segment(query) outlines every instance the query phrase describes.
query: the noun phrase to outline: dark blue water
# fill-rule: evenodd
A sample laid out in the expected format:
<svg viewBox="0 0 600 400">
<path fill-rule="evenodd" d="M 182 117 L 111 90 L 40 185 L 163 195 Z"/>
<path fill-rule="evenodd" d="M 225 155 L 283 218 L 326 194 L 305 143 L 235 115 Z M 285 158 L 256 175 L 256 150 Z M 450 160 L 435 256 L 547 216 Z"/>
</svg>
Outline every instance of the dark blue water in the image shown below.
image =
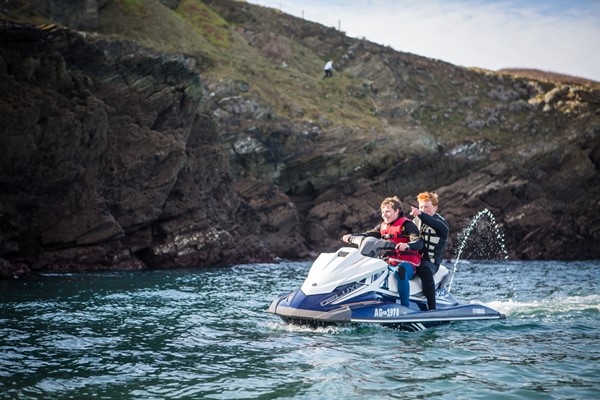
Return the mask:
<svg viewBox="0 0 600 400">
<path fill-rule="evenodd" d="M 455 323 L 412 334 L 375 326 L 360 326 L 315 329 L 287 326 L 265 311 L 273 298 L 301 284 L 310 263 L 244 265 L 206 270 L 191 270 L 53 275 L 12 282 L 0 282 L 0 399 L 200 399 L 269 399 L 278 398 L 323 399 L 343 398 L 362 399 L 406 398 L 469 399 L 600 399 L 600 262 L 518 262 L 461 262 L 451 291 L 462 302 L 482 302 L 507 314 L 507 320 Z"/>
</svg>

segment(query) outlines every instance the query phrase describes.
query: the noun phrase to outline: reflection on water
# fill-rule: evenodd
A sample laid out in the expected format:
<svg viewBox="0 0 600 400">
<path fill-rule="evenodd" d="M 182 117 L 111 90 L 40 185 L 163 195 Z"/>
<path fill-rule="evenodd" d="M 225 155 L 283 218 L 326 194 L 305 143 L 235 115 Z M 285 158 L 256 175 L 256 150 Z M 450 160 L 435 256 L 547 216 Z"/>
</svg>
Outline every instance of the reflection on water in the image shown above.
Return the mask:
<svg viewBox="0 0 600 400">
<path fill-rule="evenodd" d="M 265 310 L 276 296 L 300 285 L 308 270 L 309 263 L 260 264 L 197 270 L 52 275 L 16 282 L 0 282 L 0 398 L 215 398 L 420 398 L 470 399 L 475 398 L 598 398 L 600 303 L 598 269 L 600 262 L 563 262 L 460 261 L 452 293 L 461 301 L 484 303 L 508 315 L 506 320 L 451 324 L 420 332 L 406 333 L 371 325 L 314 328 L 286 325 Z"/>
</svg>

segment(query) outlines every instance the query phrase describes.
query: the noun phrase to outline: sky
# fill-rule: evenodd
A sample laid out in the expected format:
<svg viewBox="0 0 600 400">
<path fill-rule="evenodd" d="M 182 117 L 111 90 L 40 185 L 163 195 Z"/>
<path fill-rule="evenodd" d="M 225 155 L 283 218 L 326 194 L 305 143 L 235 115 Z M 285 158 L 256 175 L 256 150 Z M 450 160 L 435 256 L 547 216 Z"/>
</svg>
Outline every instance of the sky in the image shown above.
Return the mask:
<svg viewBox="0 0 600 400">
<path fill-rule="evenodd" d="M 464 67 L 476 67 L 492 70 L 507 68 L 529 68 L 565 74 L 600 81 L 600 0 L 246 0 L 250 3 L 278 9 L 286 13 L 331 27 L 338 28 L 350 37 L 363 38 L 398 50 L 444 61 Z"/>
</svg>

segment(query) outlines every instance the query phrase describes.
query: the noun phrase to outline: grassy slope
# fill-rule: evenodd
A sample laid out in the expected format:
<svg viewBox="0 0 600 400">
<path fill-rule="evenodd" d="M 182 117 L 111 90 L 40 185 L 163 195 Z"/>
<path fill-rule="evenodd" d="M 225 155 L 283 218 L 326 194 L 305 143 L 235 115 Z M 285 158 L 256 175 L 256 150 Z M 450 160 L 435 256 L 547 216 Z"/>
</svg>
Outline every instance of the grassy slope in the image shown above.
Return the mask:
<svg viewBox="0 0 600 400">
<path fill-rule="evenodd" d="M 318 55 L 312 49 L 320 48 L 319 43 L 306 47 L 301 40 L 290 39 L 283 31 L 287 22 L 309 30 L 317 42 L 328 38 L 313 34 L 319 31 L 317 24 L 285 19 L 277 10 L 254 6 L 236 14 L 240 4 L 229 5 L 234 11 L 228 15 L 228 22 L 204 2 L 197 0 L 182 0 L 175 11 L 165 7 L 157 0 L 111 0 L 101 9 L 98 32 L 110 37 L 133 40 L 145 46 L 164 52 L 188 55 L 198 60 L 197 68 L 205 81 L 240 80 L 250 83 L 250 96 L 260 101 L 264 107 L 271 108 L 280 116 L 288 117 L 290 109 L 303 110 L 303 115 L 289 118 L 305 121 L 326 117 L 336 126 L 351 127 L 357 136 L 377 131 L 381 141 L 404 141 L 425 131 L 446 147 L 467 140 L 487 139 L 496 144 L 502 145 L 539 139 L 520 132 L 532 130 L 528 125 L 536 124 L 539 117 L 526 110 L 508 113 L 501 109 L 501 117 L 507 116 L 508 122 L 478 129 L 465 128 L 467 119 L 485 120 L 488 112 L 500 104 L 488 95 L 500 75 L 489 71 L 470 70 L 461 72 L 459 67 L 447 66 L 419 57 L 402 55 L 421 73 L 409 76 L 405 81 L 405 93 L 400 93 L 401 98 L 416 99 L 421 104 L 410 120 L 388 122 L 380 115 L 376 115 L 375 109 L 389 107 L 399 88 L 382 87 L 377 95 L 359 95 L 363 82 L 353 76 L 368 76 L 379 68 L 384 77 L 373 76 L 374 84 L 391 82 L 390 71 L 382 67 L 382 61 L 373 55 L 366 58 L 374 60 L 375 64 L 354 65 L 362 70 L 337 73 L 335 79 L 322 80 L 322 67 L 325 57 L 334 54 Z M 464 105 L 457 96 L 476 97 L 475 105 Z M 554 87 L 555 83 L 539 82 L 546 92 Z M 513 127 L 519 123 L 523 128 L 515 134 Z M 327 140 L 334 141 L 336 135 L 330 134 Z M 388 89 L 390 96 L 381 96 Z M 377 152 L 382 146 L 372 146 Z M 397 73 L 406 73 L 400 67 Z M 371 139 L 362 137 L 364 143 Z M 422 91 L 427 97 L 420 97 Z"/>
<path fill-rule="evenodd" d="M 329 80 L 322 80 L 322 59 L 307 48 L 276 35 L 266 35 L 262 38 L 269 42 L 258 43 L 253 47 L 241 36 L 235 24 L 229 24 L 205 4 L 197 0 L 183 0 L 174 11 L 163 6 L 156 0 L 137 1 L 127 0 L 116 0 L 109 3 L 102 11 L 99 32 L 112 37 L 131 39 L 153 49 L 166 52 L 187 54 L 200 60 L 199 71 L 204 78 L 210 80 L 242 80 L 251 83 L 250 94 L 273 106 L 277 114 L 286 115 L 291 106 L 304 110 L 303 119 L 316 119 L 321 113 L 336 124 L 369 126 L 379 125 L 379 121 L 372 115 L 372 103 L 367 99 L 359 99 L 348 94 L 347 88 L 359 84 L 350 77 L 338 74 L 335 85 Z M 280 60 L 275 50 L 285 54 L 285 61 Z M 274 51 L 269 52 L 269 44 Z"/>
</svg>

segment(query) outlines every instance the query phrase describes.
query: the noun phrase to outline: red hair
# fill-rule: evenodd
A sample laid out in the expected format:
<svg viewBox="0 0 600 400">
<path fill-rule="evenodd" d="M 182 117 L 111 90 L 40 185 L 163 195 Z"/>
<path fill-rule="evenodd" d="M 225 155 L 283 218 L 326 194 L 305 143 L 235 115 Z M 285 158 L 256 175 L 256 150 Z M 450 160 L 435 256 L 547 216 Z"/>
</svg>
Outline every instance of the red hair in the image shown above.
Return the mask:
<svg viewBox="0 0 600 400">
<path fill-rule="evenodd" d="M 432 205 L 437 207 L 438 205 L 438 196 L 436 193 L 430 192 L 421 192 L 417 197 L 417 201 L 422 202 L 430 201 Z"/>
</svg>

